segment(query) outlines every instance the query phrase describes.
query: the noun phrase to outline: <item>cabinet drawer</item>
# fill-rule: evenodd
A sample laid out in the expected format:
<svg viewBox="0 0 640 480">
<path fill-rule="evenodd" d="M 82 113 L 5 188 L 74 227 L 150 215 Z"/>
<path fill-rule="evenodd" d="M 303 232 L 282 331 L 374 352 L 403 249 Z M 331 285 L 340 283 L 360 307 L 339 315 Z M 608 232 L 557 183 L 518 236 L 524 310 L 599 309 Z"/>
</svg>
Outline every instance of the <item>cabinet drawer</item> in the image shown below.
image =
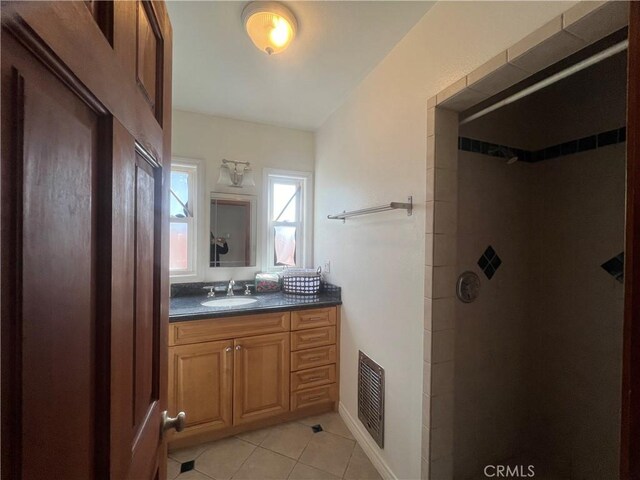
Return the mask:
<svg viewBox="0 0 640 480">
<path fill-rule="evenodd" d="M 292 392 L 300 391 L 304 389 L 316 387 L 336 382 L 336 364 L 331 364 L 311 369 L 303 370 L 291 373 L 290 383 Z"/>
<path fill-rule="evenodd" d="M 279 313 L 228 317 L 172 323 L 169 330 L 169 346 L 204 342 L 208 341 L 259 335 L 263 334 L 285 332 L 290 331 L 290 312 L 283 312 Z"/>
<path fill-rule="evenodd" d="M 309 348 L 317 347 L 336 343 L 336 327 L 334 326 L 296 331 L 291 333 L 291 350 L 294 351 Z"/>
<path fill-rule="evenodd" d="M 295 311 L 291 313 L 291 330 L 297 330 L 336 325 L 336 307 L 328 307 L 330 308 Z"/>
<path fill-rule="evenodd" d="M 291 410 L 294 411 L 298 409 L 323 403 L 334 402 L 337 400 L 337 384 L 333 383 L 325 386 L 298 391 L 291 394 Z"/>
<path fill-rule="evenodd" d="M 329 345 L 312 349 L 296 351 L 291 353 L 291 371 L 296 371 L 320 366 L 333 363 L 336 363 L 336 345 Z"/>
</svg>

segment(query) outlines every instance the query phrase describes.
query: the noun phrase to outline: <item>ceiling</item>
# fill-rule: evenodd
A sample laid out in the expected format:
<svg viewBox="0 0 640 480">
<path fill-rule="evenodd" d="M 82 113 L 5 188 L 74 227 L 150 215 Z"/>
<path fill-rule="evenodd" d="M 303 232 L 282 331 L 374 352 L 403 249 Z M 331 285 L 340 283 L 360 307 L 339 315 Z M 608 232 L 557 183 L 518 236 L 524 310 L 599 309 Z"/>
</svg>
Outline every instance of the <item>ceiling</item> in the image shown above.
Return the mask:
<svg viewBox="0 0 640 480">
<path fill-rule="evenodd" d="M 173 67 L 173 106 L 177 109 L 314 131 L 340 105 L 347 95 L 418 21 L 434 3 L 425 1 L 302 1 L 286 2 L 298 20 L 297 37 L 285 52 L 271 57 L 255 48 L 246 34 L 241 21 L 241 13 L 247 1 L 167 1 L 174 34 Z"/>
</svg>

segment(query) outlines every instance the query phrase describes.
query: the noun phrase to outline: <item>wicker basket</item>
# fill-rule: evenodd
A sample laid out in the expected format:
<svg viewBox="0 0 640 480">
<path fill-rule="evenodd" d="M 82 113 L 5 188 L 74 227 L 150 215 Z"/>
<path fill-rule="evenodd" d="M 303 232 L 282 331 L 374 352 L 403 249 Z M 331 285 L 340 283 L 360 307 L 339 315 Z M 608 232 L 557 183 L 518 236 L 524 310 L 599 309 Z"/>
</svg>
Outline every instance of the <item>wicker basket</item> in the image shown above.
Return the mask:
<svg viewBox="0 0 640 480">
<path fill-rule="evenodd" d="M 285 293 L 311 295 L 316 294 L 320 291 L 321 277 L 321 268 L 316 269 L 287 269 L 282 272 L 283 280 L 283 289 Z"/>
</svg>

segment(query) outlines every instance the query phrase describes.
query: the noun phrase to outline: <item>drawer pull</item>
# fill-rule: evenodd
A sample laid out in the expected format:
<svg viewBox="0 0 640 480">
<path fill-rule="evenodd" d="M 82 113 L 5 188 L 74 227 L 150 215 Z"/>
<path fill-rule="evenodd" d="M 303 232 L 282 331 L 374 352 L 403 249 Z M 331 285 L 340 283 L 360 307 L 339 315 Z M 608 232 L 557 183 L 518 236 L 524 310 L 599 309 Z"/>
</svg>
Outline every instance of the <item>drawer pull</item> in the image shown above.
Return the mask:
<svg viewBox="0 0 640 480">
<path fill-rule="evenodd" d="M 315 395 L 317 396 L 310 397 L 306 400 L 310 402 L 322 399 L 326 397 L 324 395 Z"/>
<path fill-rule="evenodd" d="M 312 381 L 321 380 L 327 377 L 323 376 L 313 376 L 315 377 L 310 377 L 306 380 L 308 381 Z"/>
<path fill-rule="evenodd" d="M 324 333 L 319 333 L 321 334 L 303 335 L 300 336 L 303 341 L 307 341 L 315 339 L 325 338 L 328 336 Z"/>
<path fill-rule="evenodd" d="M 310 361 L 315 361 L 320 360 L 324 358 L 323 356 L 316 356 L 312 357 L 308 357 L 307 360 Z"/>
</svg>

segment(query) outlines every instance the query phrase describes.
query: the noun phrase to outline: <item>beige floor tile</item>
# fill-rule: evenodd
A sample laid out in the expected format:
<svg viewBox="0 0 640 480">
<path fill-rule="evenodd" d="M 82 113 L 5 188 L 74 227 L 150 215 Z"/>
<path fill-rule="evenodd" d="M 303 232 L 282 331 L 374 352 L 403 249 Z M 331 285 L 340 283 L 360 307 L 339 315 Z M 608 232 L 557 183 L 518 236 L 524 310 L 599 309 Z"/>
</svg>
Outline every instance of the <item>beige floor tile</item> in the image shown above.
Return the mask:
<svg viewBox="0 0 640 480">
<path fill-rule="evenodd" d="M 196 446 L 178 450 L 169 453 L 168 456 L 179 463 L 190 461 L 195 459 L 205 450 L 214 443 L 208 442 Z"/>
<path fill-rule="evenodd" d="M 260 445 L 264 439 L 268 436 L 271 431 L 272 427 L 270 428 L 266 428 L 258 430 L 246 432 L 236 435 L 236 437 L 255 445 Z"/>
<path fill-rule="evenodd" d="M 181 464 L 178 462 L 170 458 L 168 458 L 167 463 L 167 479 L 169 480 L 173 480 L 179 475 L 180 471 Z"/>
<path fill-rule="evenodd" d="M 193 470 L 180 474 L 177 478 L 177 480 L 212 480 L 212 478 L 199 472 L 195 470 Z"/>
<path fill-rule="evenodd" d="M 354 440 L 353 436 L 338 413 L 330 412 L 323 414 L 305 418 L 299 422 L 309 426 L 319 424 L 322 426 L 323 430 L 349 439 Z"/>
<path fill-rule="evenodd" d="M 344 476 L 344 479 L 349 480 L 382 480 L 382 478 L 360 446 L 356 444 L 351 458 Z"/>
<path fill-rule="evenodd" d="M 300 462 L 334 474 L 342 478 L 352 453 L 355 442 L 341 436 L 333 434 L 327 431 L 315 433 L 300 458 Z"/>
<path fill-rule="evenodd" d="M 262 447 L 297 460 L 300 456 L 314 434 L 310 427 L 296 422 L 292 422 L 286 424 L 273 427 L 266 438 L 262 441 L 261 446 Z"/>
<path fill-rule="evenodd" d="M 241 467 L 233 476 L 233 480 L 281 480 L 286 479 L 291 472 L 296 462 L 289 458 L 259 447 L 258 446 Z"/>
<path fill-rule="evenodd" d="M 251 454 L 257 447 L 254 445 L 236 438 L 232 437 L 212 443 L 197 459 L 195 467 L 197 470 L 218 480 L 229 480 L 235 472 L 236 473 Z"/>
<path fill-rule="evenodd" d="M 340 477 L 338 477 L 322 470 L 300 463 L 297 463 L 289 476 L 289 480 L 340 480 Z"/>
</svg>

